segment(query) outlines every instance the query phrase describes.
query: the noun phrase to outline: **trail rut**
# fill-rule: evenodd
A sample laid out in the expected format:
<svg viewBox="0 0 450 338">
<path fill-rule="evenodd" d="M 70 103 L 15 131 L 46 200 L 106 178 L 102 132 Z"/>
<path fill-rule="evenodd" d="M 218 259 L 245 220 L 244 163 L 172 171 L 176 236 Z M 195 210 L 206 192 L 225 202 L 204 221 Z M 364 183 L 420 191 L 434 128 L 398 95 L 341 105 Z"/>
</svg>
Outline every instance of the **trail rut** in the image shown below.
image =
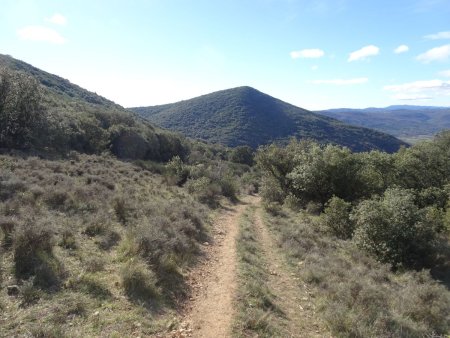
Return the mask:
<svg viewBox="0 0 450 338">
<path fill-rule="evenodd" d="M 314 303 L 312 301 L 312 296 L 305 285 L 301 283 L 287 263 L 281 253 L 267 227 L 263 222 L 260 214 L 261 210 L 257 209 L 255 213 L 254 224 L 256 230 L 268 263 L 268 270 L 270 274 L 268 286 L 276 297 L 276 304 L 282 311 L 285 317 L 283 323 L 284 328 L 283 337 L 330 337 L 330 335 L 316 316 Z"/>
<path fill-rule="evenodd" d="M 248 196 L 239 204 L 227 210 L 216 220 L 212 230 L 213 243 L 205 243 L 204 248 L 206 255 L 205 261 L 192 271 L 188 278 L 188 283 L 192 286 L 193 292 L 182 319 L 181 330 L 170 337 L 194 337 L 198 338 L 225 337 L 230 337 L 235 307 L 235 298 L 237 285 L 236 274 L 237 267 L 236 240 L 239 230 L 239 219 L 248 205 L 256 203 L 257 198 Z"/>
</svg>

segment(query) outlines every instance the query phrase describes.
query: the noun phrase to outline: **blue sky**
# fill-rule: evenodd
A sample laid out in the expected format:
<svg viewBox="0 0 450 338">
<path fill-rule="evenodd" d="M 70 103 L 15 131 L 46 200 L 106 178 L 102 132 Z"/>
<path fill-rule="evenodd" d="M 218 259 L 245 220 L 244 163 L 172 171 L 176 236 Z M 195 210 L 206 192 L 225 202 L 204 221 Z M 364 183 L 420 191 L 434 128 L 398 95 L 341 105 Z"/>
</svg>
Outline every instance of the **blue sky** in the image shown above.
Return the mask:
<svg viewBox="0 0 450 338">
<path fill-rule="evenodd" d="M 124 106 L 152 105 L 172 102 L 223 89 L 244 85 L 248 85 L 283 100 L 308 109 L 383 106 L 394 104 L 406 104 L 450 106 L 450 0 L 195 0 L 66 0 L 1 0 L 0 23 L 0 53 L 11 55 L 111 99 Z"/>
</svg>

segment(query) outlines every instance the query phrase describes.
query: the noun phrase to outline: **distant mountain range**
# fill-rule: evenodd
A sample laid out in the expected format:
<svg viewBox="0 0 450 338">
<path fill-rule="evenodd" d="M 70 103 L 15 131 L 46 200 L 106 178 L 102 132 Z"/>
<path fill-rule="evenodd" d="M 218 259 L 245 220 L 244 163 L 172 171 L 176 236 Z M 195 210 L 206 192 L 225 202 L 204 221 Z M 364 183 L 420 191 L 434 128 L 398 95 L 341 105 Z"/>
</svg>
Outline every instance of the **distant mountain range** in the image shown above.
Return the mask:
<svg viewBox="0 0 450 338">
<path fill-rule="evenodd" d="M 343 122 L 373 129 L 388 133 L 404 140 L 408 141 L 412 141 L 423 138 L 430 138 L 441 130 L 450 129 L 450 107 L 415 106 L 411 105 L 396 105 L 383 108 L 351 109 L 347 108 L 334 109 L 319 111 L 317 113 L 330 117 L 335 118 Z"/>
<path fill-rule="evenodd" d="M 376 149 L 393 152 L 405 143 L 388 134 L 370 129 L 353 126 L 339 121 L 295 106 L 265 94 L 253 88 L 244 86 L 216 92 L 180 102 L 156 106 L 129 108 L 133 111 L 152 122 L 165 128 L 183 133 L 187 136 L 230 146 L 248 145 L 254 148 L 273 142 L 285 142 L 292 137 L 313 139 L 323 143 L 332 143 L 346 146 L 356 151 L 362 151 Z"/>
</svg>

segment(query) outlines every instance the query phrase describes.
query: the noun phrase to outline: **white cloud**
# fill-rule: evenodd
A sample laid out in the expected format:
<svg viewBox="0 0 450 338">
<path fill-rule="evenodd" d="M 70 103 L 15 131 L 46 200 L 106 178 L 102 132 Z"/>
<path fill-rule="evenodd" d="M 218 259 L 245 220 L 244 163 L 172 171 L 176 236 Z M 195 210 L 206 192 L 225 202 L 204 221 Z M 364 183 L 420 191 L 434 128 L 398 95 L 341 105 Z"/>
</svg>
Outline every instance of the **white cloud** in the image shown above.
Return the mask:
<svg viewBox="0 0 450 338">
<path fill-rule="evenodd" d="M 444 32 L 439 32 L 434 34 L 426 35 L 425 38 L 431 40 L 449 39 L 450 39 L 450 31 L 442 31 Z"/>
<path fill-rule="evenodd" d="M 47 42 L 57 44 L 62 44 L 66 42 L 66 39 L 54 30 L 46 27 L 40 26 L 27 26 L 18 30 L 17 33 L 20 38 L 24 40 L 38 41 L 43 42 Z"/>
<path fill-rule="evenodd" d="M 67 18 L 61 14 L 59 13 L 55 13 L 53 16 L 45 20 L 48 22 L 58 25 L 62 25 L 62 26 L 67 24 Z"/>
<path fill-rule="evenodd" d="M 368 82 L 368 78 L 364 77 L 363 78 L 343 79 L 337 79 L 317 80 L 313 80 L 312 83 L 315 84 L 320 84 L 341 85 L 348 85 L 363 84 Z"/>
<path fill-rule="evenodd" d="M 293 51 L 290 54 L 290 55 L 292 59 L 303 58 L 319 58 L 324 56 L 325 54 L 325 52 L 323 50 L 319 49 L 303 49 L 305 50 Z"/>
<path fill-rule="evenodd" d="M 409 47 L 406 45 L 401 45 L 397 47 L 394 51 L 394 53 L 398 54 L 402 53 L 407 52 L 409 51 Z"/>
<path fill-rule="evenodd" d="M 439 72 L 439 75 L 443 77 L 450 77 L 450 69 L 448 70 L 446 70 Z"/>
<path fill-rule="evenodd" d="M 349 54 L 348 62 L 367 59 L 368 57 L 378 55 L 379 53 L 379 48 L 376 46 L 372 45 L 368 45 L 358 50 L 353 52 Z"/>
<path fill-rule="evenodd" d="M 313 65 L 311 68 L 311 70 L 315 71 L 319 69 L 319 66 L 317 65 Z"/>
<path fill-rule="evenodd" d="M 413 101 L 416 100 L 429 100 L 433 98 L 431 96 L 423 95 L 405 94 L 399 93 L 401 94 L 396 94 L 391 97 L 392 99 L 399 100 Z"/>
<path fill-rule="evenodd" d="M 429 63 L 433 61 L 443 61 L 448 59 L 450 55 L 450 44 L 446 45 L 445 45 L 431 49 L 424 53 L 417 56 L 417 60 L 421 61 L 424 63 Z"/>
<path fill-rule="evenodd" d="M 444 81 L 436 79 L 430 80 L 418 81 L 396 85 L 389 85 L 384 87 L 384 90 L 392 92 L 394 95 L 391 97 L 394 99 L 405 100 L 409 100 L 430 99 L 439 96 L 450 96 L 450 81 Z"/>
</svg>

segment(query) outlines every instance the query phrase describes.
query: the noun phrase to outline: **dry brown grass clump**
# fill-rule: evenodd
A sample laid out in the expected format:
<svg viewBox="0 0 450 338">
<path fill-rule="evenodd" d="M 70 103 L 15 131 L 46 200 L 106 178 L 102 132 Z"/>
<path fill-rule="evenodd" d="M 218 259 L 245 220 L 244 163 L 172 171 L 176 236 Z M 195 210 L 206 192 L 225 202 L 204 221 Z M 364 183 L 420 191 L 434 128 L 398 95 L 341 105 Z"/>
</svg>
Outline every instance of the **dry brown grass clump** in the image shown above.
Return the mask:
<svg viewBox="0 0 450 338">
<path fill-rule="evenodd" d="M 52 160 L 30 157 L 0 155 L 0 320 L 1 334 L 6 336 L 25 335 L 48 337 L 59 336 L 96 336 L 100 334 L 128 336 L 131 332 L 144 336 L 163 330 L 170 315 L 170 306 L 185 293 L 183 269 L 195 262 L 199 243 L 207 238 L 208 209 L 194 200 L 183 188 L 167 185 L 162 177 L 134 164 L 120 161 L 108 156 L 91 156 L 72 153 L 67 160 Z M 155 312 L 160 306 L 166 309 L 167 316 L 160 316 Z"/>
<path fill-rule="evenodd" d="M 419 272 L 409 271 L 392 271 L 390 266 L 381 264 L 361 250 L 351 240 L 342 240 L 329 235 L 329 231 L 321 229 L 316 219 L 304 213 L 296 214 L 285 210 L 283 215 L 274 216 L 267 214 L 266 221 L 278 235 L 279 244 L 287 254 L 291 263 L 295 266 L 302 281 L 312 288 L 316 303 L 320 311 L 319 314 L 325 319 L 333 334 L 339 337 L 422 337 L 448 334 L 450 327 L 450 319 L 448 311 L 450 307 L 450 292 L 446 287 L 431 278 L 430 273 L 425 270 Z"/>
</svg>

